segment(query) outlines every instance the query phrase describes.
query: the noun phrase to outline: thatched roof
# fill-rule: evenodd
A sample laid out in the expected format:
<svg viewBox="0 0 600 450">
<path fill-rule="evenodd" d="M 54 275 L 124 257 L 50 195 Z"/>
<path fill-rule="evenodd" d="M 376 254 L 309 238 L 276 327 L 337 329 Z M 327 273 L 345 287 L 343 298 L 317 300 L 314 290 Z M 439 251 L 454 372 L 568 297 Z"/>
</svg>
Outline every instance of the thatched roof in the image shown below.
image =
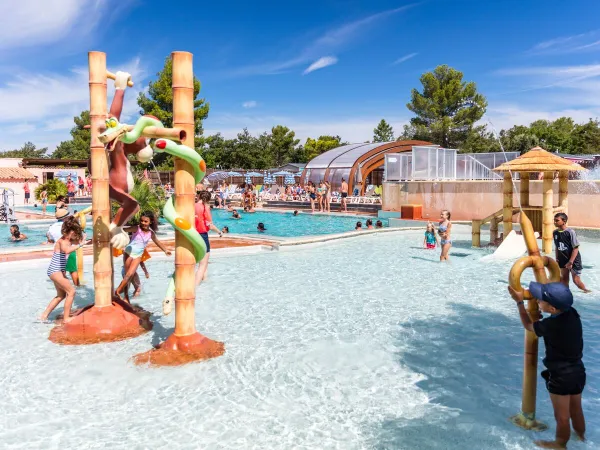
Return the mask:
<svg viewBox="0 0 600 450">
<path fill-rule="evenodd" d="M 504 163 L 492 170 L 499 172 L 544 172 L 567 171 L 579 171 L 586 170 L 581 166 L 557 155 L 549 152 L 539 147 L 535 147 L 517 158 L 508 162 Z"/>
</svg>

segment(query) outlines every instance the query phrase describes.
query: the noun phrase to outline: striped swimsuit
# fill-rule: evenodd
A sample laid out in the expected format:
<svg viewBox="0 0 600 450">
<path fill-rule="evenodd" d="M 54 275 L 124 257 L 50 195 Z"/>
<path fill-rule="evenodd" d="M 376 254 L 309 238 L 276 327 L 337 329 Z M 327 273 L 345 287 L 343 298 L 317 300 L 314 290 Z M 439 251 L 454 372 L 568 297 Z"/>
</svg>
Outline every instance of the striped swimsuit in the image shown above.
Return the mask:
<svg viewBox="0 0 600 450">
<path fill-rule="evenodd" d="M 65 253 L 61 252 L 54 252 L 47 271 L 47 275 L 49 276 L 57 272 L 66 272 L 66 266 L 67 258 Z"/>
</svg>

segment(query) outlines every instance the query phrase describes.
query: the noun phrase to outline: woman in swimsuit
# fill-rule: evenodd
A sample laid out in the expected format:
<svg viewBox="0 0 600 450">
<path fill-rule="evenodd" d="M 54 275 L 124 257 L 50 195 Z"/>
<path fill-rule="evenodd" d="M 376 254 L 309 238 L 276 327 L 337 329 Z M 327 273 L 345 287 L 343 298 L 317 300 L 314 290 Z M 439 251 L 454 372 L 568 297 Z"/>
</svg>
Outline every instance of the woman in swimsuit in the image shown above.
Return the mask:
<svg viewBox="0 0 600 450">
<path fill-rule="evenodd" d="M 219 237 L 222 237 L 222 232 L 213 224 L 209 206 L 210 198 L 210 194 L 205 191 L 199 193 L 197 204 L 195 206 L 195 226 L 196 230 L 200 235 L 204 241 L 206 246 L 206 253 L 203 259 L 197 265 L 195 282 L 197 287 L 201 282 L 206 280 L 208 264 L 210 255 L 210 242 L 208 237 L 208 233 L 211 229 L 219 234 Z"/>
<path fill-rule="evenodd" d="M 324 211 L 325 193 L 325 187 L 323 183 L 323 181 L 321 181 L 318 188 L 317 189 L 317 199 L 319 207 L 319 212 L 320 212 Z"/>
<path fill-rule="evenodd" d="M 40 318 L 41 321 L 46 321 L 49 315 L 58 305 L 65 298 L 64 315 L 64 324 L 71 320 L 71 307 L 74 299 L 75 289 L 66 276 L 67 255 L 75 251 L 79 248 L 83 246 L 83 231 L 79 223 L 75 220 L 65 220 L 61 229 L 62 236 L 54 245 L 54 252 L 47 271 L 48 276 L 54 284 L 56 291 L 56 296 L 52 299 Z M 73 242 L 78 243 L 78 246 L 72 246 Z"/>
<path fill-rule="evenodd" d="M 324 203 L 324 207 L 325 211 L 331 213 L 330 208 L 332 196 L 331 190 L 331 186 L 329 182 L 325 181 L 324 183 L 325 187 Z"/>
<path fill-rule="evenodd" d="M 442 210 L 439 223 L 438 232 L 441 240 L 440 241 L 441 250 L 440 261 L 445 261 L 449 260 L 449 251 L 452 245 L 451 234 L 452 223 L 450 222 L 451 214 L 448 210 Z"/>
<path fill-rule="evenodd" d="M 42 214 L 45 215 L 46 215 L 46 211 L 48 200 L 48 195 L 46 190 L 43 190 L 40 195 L 41 202 L 42 206 Z"/>
<path fill-rule="evenodd" d="M 315 211 L 315 201 L 317 197 L 317 196 L 315 192 L 315 187 L 313 182 L 309 180 L 307 187 L 307 191 L 309 195 L 312 213 L 316 212 Z"/>
<path fill-rule="evenodd" d="M 156 236 L 155 232 L 158 228 L 157 222 L 153 212 L 144 212 L 140 218 L 140 224 L 135 226 L 125 227 L 123 231 L 133 233 L 132 237 L 129 244 L 125 249 L 123 253 L 125 274 L 123 279 L 115 291 L 115 295 L 120 299 L 123 292 L 125 292 L 125 299 L 129 302 L 129 296 L 128 287 L 138 268 L 142 260 L 146 247 L 151 240 L 169 257 L 171 253 Z"/>
</svg>

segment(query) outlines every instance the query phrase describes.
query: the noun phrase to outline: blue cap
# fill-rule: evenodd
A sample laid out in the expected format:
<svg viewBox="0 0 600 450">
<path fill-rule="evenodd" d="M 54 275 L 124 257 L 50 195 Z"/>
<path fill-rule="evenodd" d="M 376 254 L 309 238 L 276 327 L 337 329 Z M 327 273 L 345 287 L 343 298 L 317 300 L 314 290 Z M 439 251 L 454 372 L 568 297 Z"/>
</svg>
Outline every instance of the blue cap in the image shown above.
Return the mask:
<svg viewBox="0 0 600 450">
<path fill-rule="evenodd" d="M 573 296 L 569 288 L 560 282 L 556 282 L 545 284 L 535 282 L 531 282 L 529 286 L 529 290 L 533 297 L 537 299 L 548 303 L 559 310 L 567 310 L 573 305 Z"/>
</svg>

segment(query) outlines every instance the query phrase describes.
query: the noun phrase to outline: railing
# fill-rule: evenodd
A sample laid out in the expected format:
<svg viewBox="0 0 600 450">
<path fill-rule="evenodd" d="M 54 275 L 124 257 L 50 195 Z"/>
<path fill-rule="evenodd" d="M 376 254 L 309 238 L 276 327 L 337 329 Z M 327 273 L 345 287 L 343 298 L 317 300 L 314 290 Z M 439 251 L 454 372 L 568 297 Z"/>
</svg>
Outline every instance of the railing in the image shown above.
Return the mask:
<svg viewBox="0 0 600 450">
<path fill-rule="evenodd" d="M 457 168 L 457 175 L 456 179 L 469 180 L 497 180 L 503 177 L 470 155 L 466 154 L 461 155 L 457 155 L 457 166 L 464 165 L 461 171 Z"/>
</svg>

